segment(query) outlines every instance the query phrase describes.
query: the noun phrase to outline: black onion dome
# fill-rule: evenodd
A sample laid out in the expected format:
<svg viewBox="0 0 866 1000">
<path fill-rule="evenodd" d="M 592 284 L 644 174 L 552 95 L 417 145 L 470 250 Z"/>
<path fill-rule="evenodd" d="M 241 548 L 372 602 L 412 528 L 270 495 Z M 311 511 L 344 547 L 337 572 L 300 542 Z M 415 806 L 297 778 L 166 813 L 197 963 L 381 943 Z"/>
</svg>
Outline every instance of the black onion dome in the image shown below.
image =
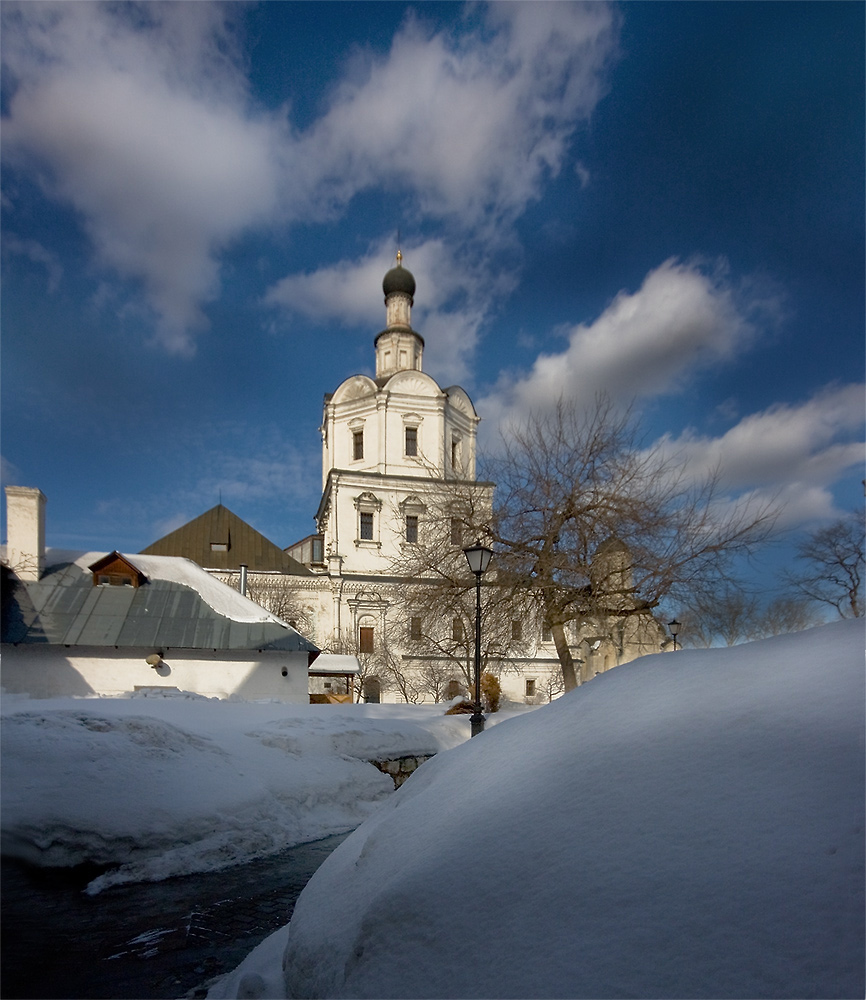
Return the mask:
<svg viewBox="0 0 866 1000">
<path fill-rule="evenodd" d="M 414 277 L 411 272 L 400 264 L 398 256 L 398 262 L 397 266 L 388 271 L 384 277 L 383 282 L 383 290 L 386 297 L 392 293 L 397 292 L 402 292 L 414 298 L 416 287 L 416 283 Z"/>
</svg>

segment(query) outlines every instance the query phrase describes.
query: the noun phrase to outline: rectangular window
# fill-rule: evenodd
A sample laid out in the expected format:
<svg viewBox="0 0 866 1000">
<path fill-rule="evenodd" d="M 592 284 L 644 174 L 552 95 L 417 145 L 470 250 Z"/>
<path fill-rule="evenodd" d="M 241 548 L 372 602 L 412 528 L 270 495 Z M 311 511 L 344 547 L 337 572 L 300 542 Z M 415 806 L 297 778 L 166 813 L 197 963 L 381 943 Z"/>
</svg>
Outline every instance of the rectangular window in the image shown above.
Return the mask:
<svg viewBox="0 0 866 1000">
<path fill-rule="evenodd" d="M 364 437 L 363 430 L 357 430 L 353 432 L 353 460 L 360 460 L 364 458 Z"/>
<path fill-rule="evenodd" d="M 452 470 L 457 470 L 459 462 L 459 441 L 456 439 L 452 439 L 451 446 L 451 464 Z"/>
<path fill-rule="evenodd" d="M 452 641 L 462 641 L 463 637 L 463 624 L 461 618 L 454 618 L 452 621 Z"/>
<path fill-rule="evenodd" d="M 534 697 L 536 693 L 536 679 L 532 678 L 526 678 L 525 683 L 525 697 Z"/>
<path fill-rule="evenodd" d="M 418 439 L 416 427 L 405 427 L 405 455 L 415 457 L 418 453 Z"/>
<path fill-rule="evenodd" d="M 311 561 L 314 563 L 322 563 L 324 560 L 324 550 L 323 546 L 324 540 L 322 536 L 314 536 L 312 540 L 312 548 Z"/>
<path fill-rule="evenodd" d="M 511 625 L 511 640 L 518 641 L 522 640 L 523 636 L 522 622 L 518 620 L 512 620 Z"/>
<path fill-rule="evenodd" d="M 458 518 L 452 518 L 450 522 L 450 544 L 456 546 L 462 546 L 463 537 L 462 524 L 461 520 Z"/>
<path fill-rule="evenodd" d="M 361 512 L 359 528 L 360 532 L 359 536 L 361 540 L 373 541 L 373 513 L 367 512 Z"/>
<path fill-rule="evenodd" d="M 359 627 L 359 651 L 362 653 L 374 653 L 374 627 Z"/>
<path fill-rule="evenodd" d="M 422 638 L 422 617 L 414 616 L 410 618 L 410 627 L 409 631 L 411 640 L 418 641 Z"/>
<path fill-rule="evenodd" d="M 406 543 L 417 543 L 418 539 L 418 515 L 406 515 Z"/>
<path fill-rule="evenodd" d="M 228 543 L 222 542 L 211 542 L 210 547 L 211 551 L 218 552 L 228 552 Z"/>
<path fill-rule="evenodd" d="M 542 642 L 550 642 L 552 639 L 552 635 L 551 626 L 545 622 L 542 626 Z"/>
</svg>

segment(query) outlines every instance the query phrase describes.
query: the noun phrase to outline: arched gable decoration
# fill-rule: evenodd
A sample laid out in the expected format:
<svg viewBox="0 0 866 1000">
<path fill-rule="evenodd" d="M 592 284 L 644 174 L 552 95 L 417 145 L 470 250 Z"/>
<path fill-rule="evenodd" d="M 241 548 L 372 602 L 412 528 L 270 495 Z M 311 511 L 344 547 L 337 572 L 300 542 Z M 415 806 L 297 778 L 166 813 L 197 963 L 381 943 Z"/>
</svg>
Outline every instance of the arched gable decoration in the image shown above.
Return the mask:
<svg viewBox="0 0 866 1000">
<path fill-rule="evenodd" d="M 331 398 L 330 403 L 335 404 L 374 395 L 377 391 L 377 387 L 374 381 L 365 375 L 355 375 L 341 383 Z"/>
<path fill-rule="evenodd" d="M 457 385 L 446 388 L 444 391 L 448 398 L 450 403 L 458 409 L 471 416 L 477 418 L 477 414 L 474 406 L 469 396 L 463 388 Z"/>
<path fill-rule="evenodd" d="M 443 396 L 441 389 L 434 379 L 422 371 L 414 370 L 397 371 L 385 384 L 388 392 L 432 398 Z"/>
</svg>

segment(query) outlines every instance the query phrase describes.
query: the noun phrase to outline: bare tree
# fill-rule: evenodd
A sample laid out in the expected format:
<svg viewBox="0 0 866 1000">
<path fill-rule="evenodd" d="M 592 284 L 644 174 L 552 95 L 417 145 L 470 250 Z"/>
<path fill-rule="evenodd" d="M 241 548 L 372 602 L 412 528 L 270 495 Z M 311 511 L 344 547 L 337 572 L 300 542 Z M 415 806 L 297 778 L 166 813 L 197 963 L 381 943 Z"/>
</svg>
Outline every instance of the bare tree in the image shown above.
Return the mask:
<svg viewBox="0 0 866 1000">
<path fill-rule="evenodd" d="M 729 580 L 723 581 L 717 594 L 702 593 L 678 614 L 685 624 L 679 640 L 685 645 L 707 647 L 719 644 L 730 646 L 743 642 L 806 629 L 820 623 L 822 617 L 816 611 L 813 603 L 806 598 L 793 595 L 781 595 L 762 605 L 758 597 Z"/>
<path fill-rule="evenodd" d="M 723 503 L 718 473 L 694 486 L 681 462 L 657 449 L 642 449 L 632 414 L 619 412 L 606 397 L 599 397 L 586 412 L 561 401 L 548 416 L 535 416 L 513 432 L 491 469 L 497 482 L 496 504 L 487 530 L 496 551 L 496 581 L 501 587 L 536 600 L 554 638 L 566 691 L 579 684 L 566 632 L 568 623 L 588 617 L 607 622 L 648 613 L 662 601 L 717 589 L 733 557 L 750 552 L 769 535 L 775 520 L 774 506 Z"/>
<path fill-rule="evenodd" d="M 851 513 L 826 527 L 813 532 L 798 545 L 797 558 L 805 564 L 800 572 L 787 575 L 790 583 L 802 594 L 813 601 L 833 607 L 841 619 L 863 616 L 864 524 L 864 511 L 860 509 Z"/>
<path fill-rule="evenodd" d="M 791 595 L 781 595 L 771 601 L 756 617 L 750 638 L 762 638 L 805 630 L 822 623 L 823 616 L 811 600 L 801 596 Z"/>
<path fill-rule="evenodd" d="M 683 623 L 678 642 L 685 646 L 708 647 L 718 644 L 731 646 L 752 638 L 758 611 L 756 598 L 731 581 L 723 579 L 717 592 L 700 592 L 677 614 Z"/>
</svg>

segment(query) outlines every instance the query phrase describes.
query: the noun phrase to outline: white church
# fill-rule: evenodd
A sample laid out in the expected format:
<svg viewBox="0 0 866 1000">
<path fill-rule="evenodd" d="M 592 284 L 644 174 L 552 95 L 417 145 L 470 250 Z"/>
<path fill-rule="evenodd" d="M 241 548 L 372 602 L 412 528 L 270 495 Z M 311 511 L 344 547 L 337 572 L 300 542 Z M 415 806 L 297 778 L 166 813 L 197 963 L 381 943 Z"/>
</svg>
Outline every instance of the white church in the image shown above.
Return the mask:
<svg viewBox="0 0 866 1000">
<path fill-rule="evenodd" d="M 424 340 L 410 322 L 417 283 L 397 252 L 396 264 L 384 277 L 385 328 L 375 336 L 375 377 L 353 374 L 325 398 L 322 425 L 322 496 L 315 516 L 318 532 L 282 550 L 220 504 L 146 548 L 143 554 L 188 557 L 231 586 L 242 587 L 253 599 L 293 626 L 325 652 L 358 656 L 362 671 L 352 682 L 322 677 L 314 694 L 323 700 L 442 701 L 468 692 L 473 645 L 471 621 L 446 607 L 415 614 L 411 606 L 424 574 L 411 574 L 412 552 L 425 549 L 433 530 L 445 538 L 444 560 L 462 560 L 462 546 L 472 543 L 459 516 L 448 518 L 447 511 L 457 496 L 482 510 L 491 504 L 494 484 L 476 480 L 476 446 L 479 417 L 468 394 L 460 386 L 441 387 L 423 368 Z M 545 702 L 561 691 L 561 671 L 550 632 L 532 616 L 518 613 L 500 628 L 502 641 L 493 656 L 485 655 L 485 669 L 498 676 L 504 698 L 517 703 Z M 667 635 L 650 614 L 641 614 L 606 622 L 574 623 L 569 638 L 582 680 L 667 645 Z"/>
<path fill-rule="evenodd" d="M 441 387 L 423 368 L 424 340 L 410 323 L 416 283 L 398 251 L 396 265 L 384 276 L 385 327 L 375 338 L 375 377 L 353 374 L 325 399 L 322 426 L 322 496 L 316 516 L 318 532 L 285 550 L 313 574 L 293 579 L 300 628 L 324 649 L 357 654 L 363 664 L 359 695 L 369 700 L 441 700 L 466 692 L 472 646 L 471 626 L 443 611 L 439 629 L 449 642 L 429 643 L 428 630 L 406 605 L 419 582 L 406 579 L 407 551 L 425 541 L 424 530 L 445 533 L 453 555 L 475 539 L 463 536 L 460 519 L 441 516 L 455 498 L 473 495 L 476 508 L 491 504 L 494 484 L 476 481 L 476 446 L 479 417 L 468 394 L 460 386 Z M 545 701 L 561 690 L 559 663 L 550 633 L 527 619 L 508 622 L 509 640 L 494 658 L 485 657 L 485 668 L 497 673 L 505 698 L 518 703 Z M 618 624 L 619 634 L 599 628 L 599 623 L 584 623 L 573 630 L 574 653 L 584 679 L 638 656 L 660 650 L 668 637 L 651 615 L 638 615 Z"/>
</svg>

